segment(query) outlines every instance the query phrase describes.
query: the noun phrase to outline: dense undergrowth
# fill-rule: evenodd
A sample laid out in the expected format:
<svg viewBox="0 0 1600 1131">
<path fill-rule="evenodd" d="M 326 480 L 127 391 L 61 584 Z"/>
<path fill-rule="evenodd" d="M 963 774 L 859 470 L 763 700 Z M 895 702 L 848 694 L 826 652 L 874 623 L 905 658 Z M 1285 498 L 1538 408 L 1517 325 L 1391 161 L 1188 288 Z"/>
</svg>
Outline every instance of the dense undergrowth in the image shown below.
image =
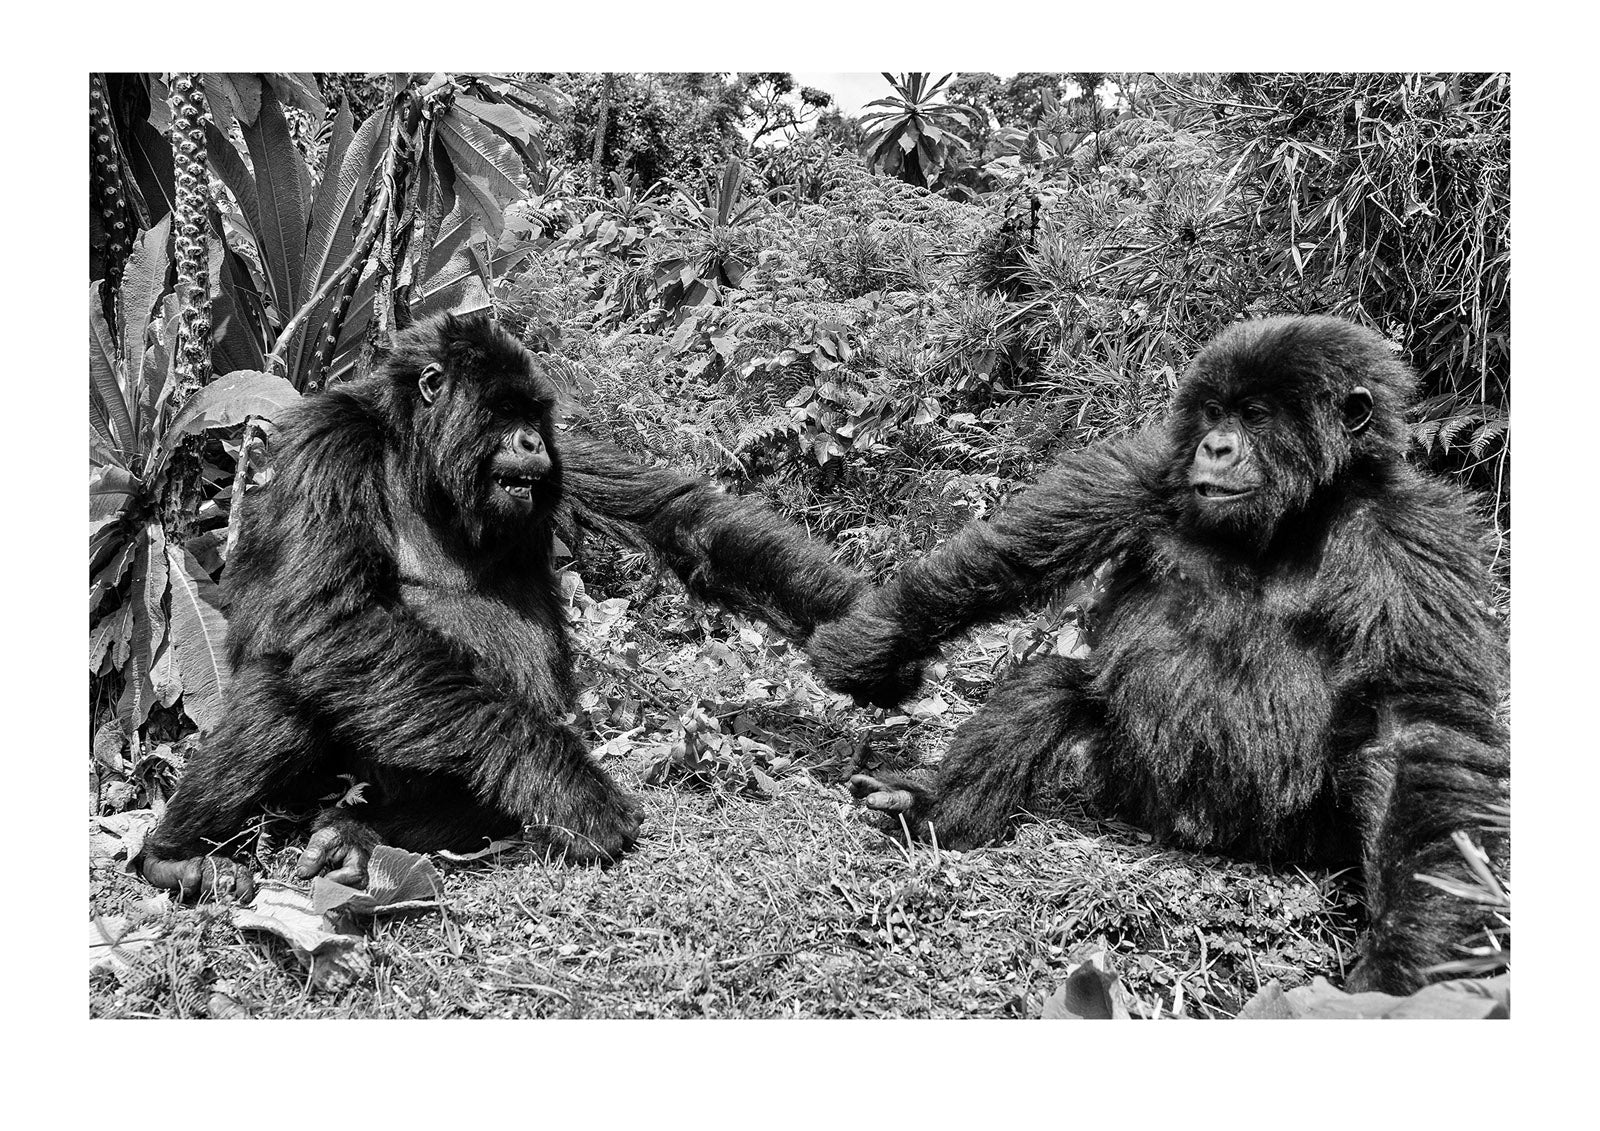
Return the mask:
<svg viewBox="0 0 1600 1131">
<path fill-rule="evenodd" d="M 606 201 L 590 212 L 555 188 L 527 206 L 546 232 L 524 270 L 496 288 L 495 306 L 571 378 L 575 419 L 637 450 L 717 475 L 739 490 L 756 490 L 838 543 L 845 560 L 876 571 L 930 546 L 1028 481 L 1053 452 L 1151 423 L 1198 346 L 1235 319 L 1272 313 L 1335 312 L 1378 326 L 1425 378 L 1416 428 L 1418 457 L 1477 486 L 1507 534 L 1509 100 L 1502 77 L 1229 77 L 1204 96 L 1162 82 L 1141 106 L 1047 161 L 992 161 L 990 191 L 967 203 L 868 172 L 855 155 L 811 139 L 754 158 L 749 171 L 686 192 Z"/>
</svg>

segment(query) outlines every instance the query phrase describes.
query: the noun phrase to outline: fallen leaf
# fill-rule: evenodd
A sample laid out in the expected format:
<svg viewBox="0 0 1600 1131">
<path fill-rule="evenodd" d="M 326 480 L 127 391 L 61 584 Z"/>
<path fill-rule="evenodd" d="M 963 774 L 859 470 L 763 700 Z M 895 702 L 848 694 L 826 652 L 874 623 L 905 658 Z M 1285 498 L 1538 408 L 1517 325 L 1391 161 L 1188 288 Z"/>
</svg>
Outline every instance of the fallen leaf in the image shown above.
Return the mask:
<svg viewBox="0 0 1600 1131">
<path fill-rule="evenodd" d="M 337 990 L 355 983 L 371 972 L 366 940 L 357 934 L 333 929 L 325 918 L 314 910 L 309 894 L 282 883 L 265 880 L 250 904 L 232 911 L 232 922 L 237 928 L 267 931 L 285 940 L 298 961 L 310 970 L 313 985 L 320 989 Z"/>
<path fill-rule="evenodd" d="M 372 915 L 439 907 L 442 884 L 437 868 L 427 857 L 386 845 L 379 845 L 373 850 L 368 865 L 368 885 L 364 891 L 320 876 L 313 880 L 311 892 L 312 911 L 333 921 L 338 913 L 347 912 L 358 915 Z"/>
<path fill-rule="evenodd" d="M 1042 1019 L 1108 1019 L 1125 1020 L 1131 1019 L 1124 1000 L 1119 978 L 1103 969 L 1104 955 L 1097 952 L 1069 971 L 1066 981 L 1044 1004 Z"/>
<path fill-rule="evenodd" d="M 493 840 L 485 848 L 471 852 L 459 853 L 439 849 L 435 855 L 452 862 L 470 862 L 498 855 L 522 846 L 525 842 L 518 840 Z"/>
<path fill-rule="evenodd" d="M 1509 973 L 1489 979 L 1459 979 L 1432 984 L 1404 998 L 1379 992 L 1345 993 L 1318 976 L 1310 985 L 1284 992 L 1276 979 L 1265 985 L 1242 1009 L 1237 1019 L 1503 1019 L 1510 1016 Z"/>
<path fill-rule="evenodd" d="M 158 819 L 151 809 L 139 809 L 108 816 L 90 818 L 91 867 L 112 867 L 131 873 L 135 871 L 132 862 L 141 852 L 145 837 Z"/>
</svg>

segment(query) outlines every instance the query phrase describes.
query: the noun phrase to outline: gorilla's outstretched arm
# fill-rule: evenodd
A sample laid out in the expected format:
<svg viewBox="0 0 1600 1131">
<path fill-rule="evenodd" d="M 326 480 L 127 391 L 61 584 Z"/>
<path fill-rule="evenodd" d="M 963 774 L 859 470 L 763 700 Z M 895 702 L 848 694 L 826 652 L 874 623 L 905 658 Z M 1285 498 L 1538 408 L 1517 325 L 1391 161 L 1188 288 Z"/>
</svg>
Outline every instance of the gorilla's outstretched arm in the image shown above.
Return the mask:
<svg viewBox="0 0 1600 1131">
<path fill-rule="evenodd" d="M 988 521 L 972 521 L 937 551 L 907 564 L 890 583 L 815 635 L 807 649 L 820 675 L 832 688 L 887 707 L 910 695 L 920 681 L 921 666 L 947 641 L 968 629 L 1000 618 L 1089 573 L 1135 544 L 1150 522 L 1152 509 L 1160 506 L 1162 445 L 1159 435 L 1147 433 L 1074 452 Z"/>
<path fill-rule="evenodd" d="M 577 526 L 631 547 L 653 551 L 696 597 L 766 622 L 798 643 L 804 643 L 819 625 L 844 615 L 865 588 L 861 576 L 831 561 L 827 547 L 757 501 L 728 494 L 700 476 L 645 465 L 604 441 L 569 433 L 560 437 L 568 513 Z"/>
</svg>

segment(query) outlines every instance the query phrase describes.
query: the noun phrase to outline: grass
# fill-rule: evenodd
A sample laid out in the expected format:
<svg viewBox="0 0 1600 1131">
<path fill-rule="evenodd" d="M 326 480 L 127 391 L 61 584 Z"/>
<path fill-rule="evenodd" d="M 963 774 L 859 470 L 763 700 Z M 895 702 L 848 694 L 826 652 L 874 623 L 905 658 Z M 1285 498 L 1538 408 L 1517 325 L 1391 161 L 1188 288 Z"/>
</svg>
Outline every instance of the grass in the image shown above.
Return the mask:
<svg viewBox="0 0 1600 1131">
<path fill-rule="evenodd" d="M 618 619 L 581 638 L 594 687 L 583 699 L 596 746 L 609 739 L 607 766 L 647 809 L 646 833 L 635 851 L 607 870 L 548 864 L 521 848 L 469 866 L 442 861 L 444 909 L 375 920 L 370 930 L 371 974 L 342 990 L 314 990 L 283 942 L 232 927 L 225 908 L 172 908 L 132 876 L 108 870 L 91 873 L 91 913 L 132 916 L 162 933 L 128 970 L 90 976 L 90 1016 L 416 1017 L 810 1017 L 1036 1017 L 1071 965 L 1104 946 L 1137 1016 L 1229 1017 L 1269 978 L 1292 988 L 1320 974 L 1337 980 L 1350 956 L 1357 926 L 1354 902 L 1339 877 L 1163 849 L 1138 830 L 1075 813 L 1027 824 L 1008 845 L 965 853 L 900 847 L 852 804 L 842 783 L 853 769 L 934 758 L 981 698 L 986 675 L 1004 654 L 1004 630 L 969 641 L 928 689 L 948 707 L 910 720 L 877 718 L 817 689 L 802 658 L 743 623 L 691 613 L 667 630 Z M 644 785 L 643 766 L 661 753 L 696 691 L 725 725 L 772 747 L 770 795 L 755 798 L 724 783 Z M 651 626 L 683 607 L 677 594 L 657 594 L 649 604 Z M 266 860 L 266 874 L 285 880 L 296 852 L 291 845 Z"/>
</svg>

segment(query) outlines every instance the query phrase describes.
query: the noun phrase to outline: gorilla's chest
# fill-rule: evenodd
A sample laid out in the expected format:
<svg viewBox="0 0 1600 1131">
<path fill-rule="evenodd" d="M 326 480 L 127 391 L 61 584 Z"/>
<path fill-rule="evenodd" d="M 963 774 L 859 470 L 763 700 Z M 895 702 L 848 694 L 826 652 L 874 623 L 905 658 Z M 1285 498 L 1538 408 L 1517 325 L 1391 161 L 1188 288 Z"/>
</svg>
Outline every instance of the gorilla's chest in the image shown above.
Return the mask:
<svg viewBox="0 0 1600 1131">
<path fill-rule="evenodd" d="M 406 585 L 402 598 L 424 623 L 458 646 L 464 663 L 491 681 L 515 689 L 549 713 L 559 715 L 568 707 L 570 659 L 562 630 L 533 610 L 520 608 L 503 600 L 468 592 Z"/>
<path fill-rule="evenodd" d="M 1116 580 L 1095 652 L 1096 686 L 1109 711 L 1114 740 L 1131 766 L 1151 767 L 1182 830 L 1201 841 L 1227 836 L 1226 824 L 1258 825 L 1261 833 L 1307 806 L 1329 786 L 1326 746 L 1335 697 L 1332 661 L 1321 643 L 1308 585 L 1280 580 L 1247 585 L 1188 575 L 1175 568 L 1159 574 L 1143 572 Z M 1183 830 L 1184 813 L 1191 812 L 1196 828 Z"/>
<path fill-rule="evenodd" d="M 402 601 L 420 620 L 456 647 L 463 665 L 482 678 L 522 694 L 548 714 L 564 714 L 571 694 L 571 656 L 554 602 L 552 583 L 531 569 L 519 584 L 515 577 L 487 580 L 469 574 L 433 543 L 412 530 L 402 535 L 398 548 Z"/>
</svg>

